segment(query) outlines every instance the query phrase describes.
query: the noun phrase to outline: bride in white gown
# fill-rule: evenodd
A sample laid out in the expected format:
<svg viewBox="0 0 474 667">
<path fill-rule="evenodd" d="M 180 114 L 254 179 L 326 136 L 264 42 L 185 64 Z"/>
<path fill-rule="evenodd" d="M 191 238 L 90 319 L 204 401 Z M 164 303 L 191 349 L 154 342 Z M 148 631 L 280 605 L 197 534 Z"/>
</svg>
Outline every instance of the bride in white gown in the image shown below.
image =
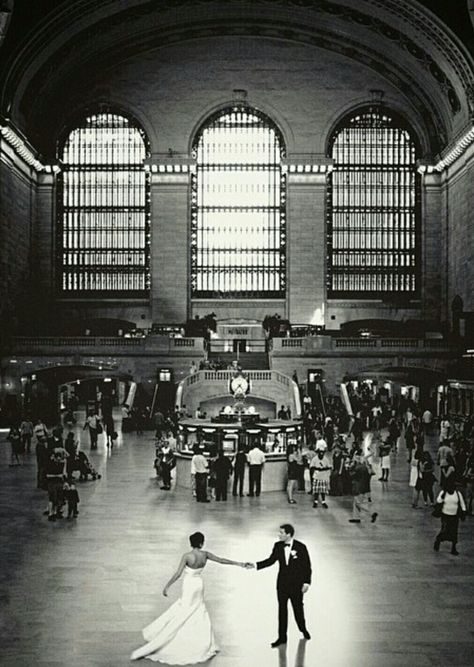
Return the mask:
<svg viewBox="0 0 474 667">
<path fill-rule="evenodd" d="M 156 662 L 168 663 L 174 665 L 184 665 L 204 662 L 217 653 L 219 649 L 216 643 L 209 616 L 204 601 L 202 571 L 208 559 L 223 564 L 248 567 L 247 563 L 239 562 L 219 557 L 202 549 L 204 542 L 204 534 L 197 532 L 190 536 L 191 551 L 184 554 L 176 571 L 164 588 L 163 595 L 167 596 L 169 587 L 183 575 L 181 597 L 162 614 L 142 631 L 143 636 L 148 643 L 131 653 L 131 660 L 146 658 Z"/>
</svg>

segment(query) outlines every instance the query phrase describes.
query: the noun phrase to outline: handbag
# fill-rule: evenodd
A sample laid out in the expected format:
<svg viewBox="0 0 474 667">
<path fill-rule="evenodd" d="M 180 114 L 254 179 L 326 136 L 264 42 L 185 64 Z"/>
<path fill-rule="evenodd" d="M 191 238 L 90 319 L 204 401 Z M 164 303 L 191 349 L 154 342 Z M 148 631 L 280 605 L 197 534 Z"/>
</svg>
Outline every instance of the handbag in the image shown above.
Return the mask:
<svg viewBox="0 0 474 667">
<path fill-rule="evenodd" d="M 101 423 L 99 422 L 97 422 L 97 426 L 96 430 L 98 434 L 104 433 L 103 432 L 103 428 Z"/>
<path fill-rule="evenodd" d="M 442 515 L 443 503 L 436 503 L 436 504 L 433 509 L 432 514 L 432 516 L 436 518 L 440 518 Z"/>
<path fill-rule="evenodd" d="M 442 501 L 436 503 L 432 512 L 432 516 L 436 518 L 440 518 L 442 515 L 442 511 L 444 503 L 445 492 L 443 492 L 442 499 Z"/>
</svg>

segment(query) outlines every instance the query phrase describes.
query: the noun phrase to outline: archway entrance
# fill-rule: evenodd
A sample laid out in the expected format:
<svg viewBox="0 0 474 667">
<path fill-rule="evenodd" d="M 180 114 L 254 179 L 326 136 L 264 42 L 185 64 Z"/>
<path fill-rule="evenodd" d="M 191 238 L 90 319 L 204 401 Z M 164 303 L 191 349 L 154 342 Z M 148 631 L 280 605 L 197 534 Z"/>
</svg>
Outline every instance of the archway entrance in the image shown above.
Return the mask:
<svg viewBox="0 0 474 667">
<path fill-rule="evenodd" d="M 98 366 L 56 366 L 33 371 L 22 379 L 22 392 L 23 412 L 34 418 L 40 417 L 47 422 L 53 423 L 59 421 L 61 415 L 66 415 L 67 419 L 75 420 L 74 413 L 81 409 L 85 411 L 92 408 L 104 412 L 111 412 L 113 407 L 125 403 L 133 380 L 131 375 L 115 371 Z"/>
</svg>

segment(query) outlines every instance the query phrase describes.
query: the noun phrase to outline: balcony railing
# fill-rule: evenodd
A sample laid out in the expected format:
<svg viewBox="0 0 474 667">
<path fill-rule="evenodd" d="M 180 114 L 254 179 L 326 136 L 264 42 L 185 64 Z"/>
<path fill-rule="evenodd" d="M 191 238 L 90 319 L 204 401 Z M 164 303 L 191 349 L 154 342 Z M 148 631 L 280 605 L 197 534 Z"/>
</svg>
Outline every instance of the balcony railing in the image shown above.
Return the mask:
<svg viewBox="0 0 474 667">
<path fill-rule="evenodd" d="M 28 352 L 46 354 L 60 349 L 63 353 L 68 350 L 76 352 L 85 348 L 90 352 L 94 350 L 120 354 L 125 350 L 134 354 L 145 354 L 154 353 L 204 356 L 204 342 L 202 338 L 171 338 L 167 336 L 150 336 L 142 338 L 104 337 L 83 336 L 79 337 L 61 337 L 39 336 L 37 337 L 16 337 L 11 347 L 11 353 L 19 354 Z"/>
<path fill-rule="evenodd" d="M 300 355 L 305 354 L 309 355 L 316 354 L 321 351 L 326 353 L 356 350 L 374 350 L 386 351 L 423 350 L 451 352 L 457 352 L 458 348 L 450 342 L 442 339 L 404 338 L 405 337 L 382 338 L 341 337 L 321 336 L 311 336 L 302 338 L 273 338 L 271 347 L 273 354 L 280 354 L 290 356 L 294 354 Z"/>
</svg>

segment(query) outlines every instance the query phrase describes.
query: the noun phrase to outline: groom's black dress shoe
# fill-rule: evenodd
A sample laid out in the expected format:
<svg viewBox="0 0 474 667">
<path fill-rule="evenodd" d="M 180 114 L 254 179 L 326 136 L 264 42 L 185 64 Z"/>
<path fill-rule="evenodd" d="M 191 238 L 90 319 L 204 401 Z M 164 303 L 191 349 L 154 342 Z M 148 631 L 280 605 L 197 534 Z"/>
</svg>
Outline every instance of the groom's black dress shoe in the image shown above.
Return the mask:
<svg viewBox="0 0 474 667">
<path fill-rule="evenodd" d="M 309 640 L 311 639 L 311 636 L 307 630 L 306 630 L 302 632 L 302 634 L 304 639 Z"/>
<path fill-rule="evenodd" d="M 277 647 L 281 645 L 285 645 L 287 642 L 287 640 L 285 639 L 277 639 L 277 640 L 271 643 L 271 647 L 273 648 Z"/>
</svg>

